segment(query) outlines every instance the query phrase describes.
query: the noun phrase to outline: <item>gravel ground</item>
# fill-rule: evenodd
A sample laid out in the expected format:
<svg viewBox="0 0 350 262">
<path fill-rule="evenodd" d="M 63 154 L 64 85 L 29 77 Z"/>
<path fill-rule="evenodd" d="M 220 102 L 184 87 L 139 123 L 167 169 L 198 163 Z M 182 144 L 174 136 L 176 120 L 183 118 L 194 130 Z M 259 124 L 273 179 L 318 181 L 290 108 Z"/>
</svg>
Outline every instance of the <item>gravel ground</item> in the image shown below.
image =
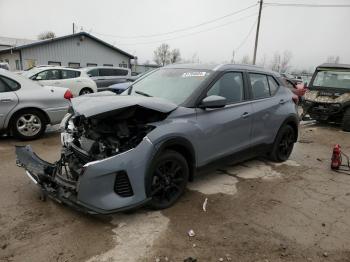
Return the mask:
<svg viewBox="0 0 350 262">
<path fill-rule="evenodd" d="M 339 131 L 339 127 L 309 124 L 301 127 L 299 140 L 289 161 L 278 165 L 262 159 L 251 160 L 235 166 L 222 165 L 206 170 L 197 176 L 182 199 L 172 208 L 159 212 L 142 209 L 133 212 L 103 216 L 90 216 L 79 213 L 49 200 L 45 202 L 40 201 L 37 188 L 24 174 L 23 170 L 15 166 L 14 145 L 22 143 L 6 137 L 0 139 L 0 261 L 101 261 L 105 262 L 120 261 L 182 261 L 190 257 L 203 261 L 350 261 L 350 176 L 333 172 L 329 169 L 332 146 L 336 143 L 341 143 L 344 151 L 350 153 L 350 133 Z M 51 131 L 42 139 L 31 142 L 35 151 L 46 160 L 54 161 L 58 158 L 60 149 L 59 134 Z M 203 204 L 207 198 L 206 211 L 203 210 Z M 188 236 L 189 230 L 193 230 L 194 236 Z"/>
</svg>

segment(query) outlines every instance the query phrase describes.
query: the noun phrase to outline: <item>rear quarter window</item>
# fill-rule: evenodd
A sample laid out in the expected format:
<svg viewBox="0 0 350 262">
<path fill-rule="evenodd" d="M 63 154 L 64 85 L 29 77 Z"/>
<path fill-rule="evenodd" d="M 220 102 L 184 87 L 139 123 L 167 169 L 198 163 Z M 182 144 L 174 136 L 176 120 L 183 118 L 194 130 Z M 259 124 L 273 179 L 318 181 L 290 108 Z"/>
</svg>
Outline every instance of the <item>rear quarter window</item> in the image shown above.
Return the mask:
<svg viewBox="0 0 350 262">
<path fill-rule="evenodd" d="M 20 84 L 17 82 L 9 78 L 2 76 L 0 76 L 0 80 L 2 80 L 2 83 L 5 85 L 2 85 L 4 87 L 0 87 L 0 89 L 6 90 L 5 89 L 4 86 L 8 86 L 7 87 L 9 90 L 8 91 L 15 91 L 20 89 Z M 2 92 L 6 92 L 7 91 L 2 91 Z M 1 85 L 1 82 L 0 84 Z M 1 90 L 0 91 L 1 93 Z"/>
<path fill-rule="evenodd" d="M 62 70 L 62 79 L 69 79 L 79 77 L 81 73 L 79 71 L 67 70 Z"/>
</svg>

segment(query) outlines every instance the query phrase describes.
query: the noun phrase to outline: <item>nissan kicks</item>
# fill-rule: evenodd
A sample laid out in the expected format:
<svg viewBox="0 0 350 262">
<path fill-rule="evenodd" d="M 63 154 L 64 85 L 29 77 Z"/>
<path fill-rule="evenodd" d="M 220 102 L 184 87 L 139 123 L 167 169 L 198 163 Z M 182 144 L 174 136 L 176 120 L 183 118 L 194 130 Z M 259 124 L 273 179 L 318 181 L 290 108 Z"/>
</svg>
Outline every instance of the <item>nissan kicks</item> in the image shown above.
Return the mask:
<svg viewBox="0 0 350 262">
<path fill-rule="evenodd" d="M 88 213 L 110 213 L 146 205 L 155 209 L 167 208 L 174 204 L 184 192 L 188 181 L 192 180 L 196 169 L 219 159 L 230 156 L 235 163 L 260 155 L 268 156 L 273 161 L 282 162 L 289 158 L 298 135 L 298 118 L 296 106 L 297 99 L 288 88 L 284 87 L 278 74 L 256 66 L 228 65 L 211 66 L 199 65 L 171 65 L 156 70 L 145 77 L 135 81 L 127 90 L 120 95 L 103 92 L 74 98 L 69 112 L 61 123 L 63 131 L 61 135 L 62 147 L 61 157 L 54 163 L 47 162 L 38 157 L 29 146 L 16 146 L 17 164 L 25 169 L 26 174 L 41 188 L 42 192 L 57 201 Z"/>
</svg>

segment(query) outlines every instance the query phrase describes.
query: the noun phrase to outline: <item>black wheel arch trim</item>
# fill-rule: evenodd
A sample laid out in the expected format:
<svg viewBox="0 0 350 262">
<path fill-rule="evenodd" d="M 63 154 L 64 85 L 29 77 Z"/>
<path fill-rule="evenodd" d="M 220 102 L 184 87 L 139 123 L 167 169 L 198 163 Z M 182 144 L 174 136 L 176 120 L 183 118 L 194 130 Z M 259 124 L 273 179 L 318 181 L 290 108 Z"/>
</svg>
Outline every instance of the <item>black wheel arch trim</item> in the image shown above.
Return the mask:
<svg viewBox="0 0 350 262">
<path fill-rule="evenodd" d="M 276 138 L 279 131 L 280 131 L 283 126 L 287 125 L 291 125 L 294 130 L 296 135 L 295 138 L 295 142 L 297 141 L 298 137 L 299 121 L 298 117 L 294 115 L 289 115 L 282 123 L 279 128 L 277 133 L 276 134 Z"/>
<path fill-rule="evenodd" d="M 194 147 L 191 142 L 187 139 L 183 137 L 179 137 L 175 136 L 174 137 L 170 137 L 165 140 L 161 141 L 154 145 L 156 150 L 148 166 L 148 170 L 149 169 L 154 159 L 165 150 L 167 150 L 167 149 L 176 151 L 184 156 L 189 165 L 189 169 L 190 173 L 189 176 L 189 180 L 192 181 L 196 167 L 196 156 L 195 152 Z"/>
</svg>

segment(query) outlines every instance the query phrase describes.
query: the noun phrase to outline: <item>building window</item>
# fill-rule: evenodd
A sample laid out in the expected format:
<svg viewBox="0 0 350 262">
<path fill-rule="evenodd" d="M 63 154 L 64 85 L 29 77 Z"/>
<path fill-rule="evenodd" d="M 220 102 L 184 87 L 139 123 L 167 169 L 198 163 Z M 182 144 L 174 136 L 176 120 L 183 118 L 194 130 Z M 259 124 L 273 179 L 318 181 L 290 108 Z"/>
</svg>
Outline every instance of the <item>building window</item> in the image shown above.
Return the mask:
<svg viewBox="0 0 350 262">
<path fill-rule="evenodd" d="M 57 66 L 61 66 L 61 62 L 53 61 L 48 61 L 48 65 Z"/>
<path fill-rule="evenodd" d="M 103 64 L 103 66 L 106 66 L 113 67 L 113 64 Z"/>
<path fill-rule="evenodd" d="M 74 68 L 80 68 L 80 63 L 73 62 L 69 62 L 68 65 L 69 67 Z"/>
<path fill-rule="evenodd" d="M 17 70 L 21 70 L 20 64 L 20 60 L 15 60 L 16 71 Z"/>
<path fill-rule="evenodd" d="M 94 63 L 87 63 L 87 67 L 94 67 L 98 65 Z"/>
<path fill-rule="evenodd" d="M 123 62 L 119 64 L 119 67 L 127 68 L 127 65 L 124 60 Z"/>
</svg>

